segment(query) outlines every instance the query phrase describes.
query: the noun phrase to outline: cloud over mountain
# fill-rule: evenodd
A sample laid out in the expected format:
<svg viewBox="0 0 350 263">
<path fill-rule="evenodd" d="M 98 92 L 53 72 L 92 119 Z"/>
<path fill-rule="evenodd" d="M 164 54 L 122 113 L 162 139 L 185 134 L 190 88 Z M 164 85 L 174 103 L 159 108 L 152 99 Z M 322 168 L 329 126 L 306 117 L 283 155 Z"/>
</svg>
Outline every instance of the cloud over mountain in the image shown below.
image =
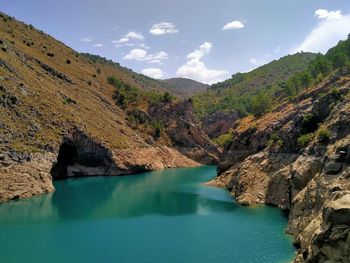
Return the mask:
<svg viewBox="0 0 350 263">
<path fill-rule="evenodd" d="M 228 72 L 224 70 L 209 69 L 202 60 L 202 58 L 210 53 L 213 46 L 211 42 L 204 42 L 200 47 L 193 52 L 187 55 L 187 60 L 186 64 L 180 67 L 177 71 L 176 75 L 180 77 L 191 78 L 198 81 L 205 83 L 211 84 L 222 80 L 227 76 Z"/>
</svg>

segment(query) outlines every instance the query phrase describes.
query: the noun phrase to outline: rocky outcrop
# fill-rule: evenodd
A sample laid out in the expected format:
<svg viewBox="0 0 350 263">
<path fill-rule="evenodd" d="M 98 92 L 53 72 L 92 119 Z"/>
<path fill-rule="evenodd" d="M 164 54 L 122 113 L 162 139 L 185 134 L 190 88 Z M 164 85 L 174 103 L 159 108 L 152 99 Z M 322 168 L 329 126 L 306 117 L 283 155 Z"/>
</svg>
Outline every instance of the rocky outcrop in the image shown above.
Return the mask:
<svg viewBox="0 0 350 263">
<path fill-rule="evenodd" d="M 22 198 L 26 198 L 37 195 L 48 193 L 54 191 L 52 180 L 50 173 L 51 166 L 54 159 L 54 154 L 46 154 L 45 156 L 41 155 L 34 155 L 30 161 L 22 163 L 12 162 L 1 163 L 0 168 L 0 202 Z"/>
<path fill-rule="evenodd" d="M 80 129 L 72 129 L 64 138 L 59 150 L 57 161 L 54 165 L 51 171 L 53 178 L 61 178 L 83 176 L 99 176 L 97 175 L 113 176 L 129 174 L 154 170 L 179 167 L 193 167 L 199 164 L 187 158 L 175 150 L 165 146 L 161 147 L 151 147 L 131 149 L 109 149 L 99 142 L 87 136 Z"/>
<path fill-rule="evenodd" d="M 350 101 L 349 95 L 350 80 L 346 77 L 341 77 L 337 75 L 294 99 L 293 103 L 286 103 L 269 113 L 257 119 L 250 117 L 238 121 L 233 130 L 234 137 L 231 143 L 226 147 L 222 160 L 218 166 L 218 175 L 210 184 L 227 187 L 235 197 L 237 202 L 245 205 L 268 204 L 277 206 L 289 212 L 289 219 L 287 231 L 295 237 L 294 243 L 299 252 L 294 262 L 350 262 L 350 228 L 349 215 L 350 167 Z M 302 135 L 314 133 L 306 147 L 301 146 L 297 139 Z M 329 131 L 327 139 L 321 139 L 318 134 L 321 129 Z M 337 92 L 330 89 L 337 86 Z"/>
<path fill-rule="evenodd" d="M 0 159 L 0 202 L 16 199 L 24 198 L 47 193 L 54 191 L 52 179 L 60 179 L 72 177 L 87 176 L 117 176 L 168 168 L 193 167 L 200 165 L 174 149 L 165 146 L 159 147 L 149 147 L 130 149 L 109 149 L 100 142 L 88 136 L 82 131 L 78 129 L 72 129 L 69 133 L 65 135 L 57 154 L 51 153 L 34 154 L 28 159 L 19 162 L 6 158 Z"/>
<path fill-rule="evenodd" d="M 228 133 L 229 131 L 233 126 L 234 122 L 238 120 L 240 117 L 238 113 L 236 112 L 227 113 L 219 112 L 214 112 L 214 113 L 207 115 L 202 121 L 201 127 L 202 131 L 210 137 L 212 138 L 216 138 L 223 134 Z"/>
<path fill-rule="evenodd" d="M 176 149 L 183 154 L 196 161 L 203 164 L 216 164 L 219 159 L 220 151 L 217 145 L 215 145 L 205 133 L 199 127 L 195 117 L 192 103 L 189 99 L 178 103 L 161 103 L 158 105 L 153 106 L 149 108 L 148 113 L 151 117 L 163 121 L 167 133 L 171 139 Z"/>
</svg>

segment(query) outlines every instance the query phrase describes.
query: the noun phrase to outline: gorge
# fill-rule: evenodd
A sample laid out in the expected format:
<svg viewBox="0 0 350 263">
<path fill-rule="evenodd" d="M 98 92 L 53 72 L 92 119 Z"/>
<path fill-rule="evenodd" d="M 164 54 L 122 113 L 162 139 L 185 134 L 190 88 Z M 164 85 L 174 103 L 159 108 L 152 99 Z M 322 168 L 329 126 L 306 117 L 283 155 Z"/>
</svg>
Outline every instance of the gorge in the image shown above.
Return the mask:
<svg viewBox="0 0 350 263">
<path fill-rule="evenodd" d="M 246 73 L 238 73 L 226 80 L 209 86 L 187 79 L 157 80 L 135 72 L 103 57 L 75 51 L 47 34 L 0 12 L 0 230 L 1 258 L 6 262 L 49 262 L 108 261 L 117 258 L 124 262 L 198 262 L 350 262 L 350 38 L 341 41 L 324 55 L 305 52 L 288 55 Z M 24 252 L 16 254 L 16 246 L 21 246 Z M 191 87 L 186 93 L 186 85 Z"/>
</svg>

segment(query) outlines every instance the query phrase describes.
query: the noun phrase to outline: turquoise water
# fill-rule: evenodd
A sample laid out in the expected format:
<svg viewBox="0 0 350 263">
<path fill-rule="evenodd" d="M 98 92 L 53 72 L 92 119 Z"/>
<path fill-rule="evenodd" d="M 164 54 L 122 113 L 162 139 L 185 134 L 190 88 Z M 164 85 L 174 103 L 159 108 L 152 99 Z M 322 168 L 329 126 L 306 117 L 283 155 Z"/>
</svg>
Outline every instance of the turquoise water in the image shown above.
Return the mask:
<svg viewBox="0 0 350 263">
<path fill-rule="evenodd" d="M 269 207 L 249 208 L 238 206 L 233 202 L 231 197 L 225 190 L 206 186 L 202 184 L 215 175 L 215 167 L 200 167 L 188 169 L 173 169 L 123 177 L 96 177 L 73 179 L 55 182 L 56 192 L 49 195 L 11 202 L 0 205 L 0 262 L 65 262 L 138 262 L 162 263 L 183 262 L 214 263 L 229 262 L 289 262 L 295 253 L 290 238 L 283 233 L 287 220 L 278 209 Z"/>
</svg>

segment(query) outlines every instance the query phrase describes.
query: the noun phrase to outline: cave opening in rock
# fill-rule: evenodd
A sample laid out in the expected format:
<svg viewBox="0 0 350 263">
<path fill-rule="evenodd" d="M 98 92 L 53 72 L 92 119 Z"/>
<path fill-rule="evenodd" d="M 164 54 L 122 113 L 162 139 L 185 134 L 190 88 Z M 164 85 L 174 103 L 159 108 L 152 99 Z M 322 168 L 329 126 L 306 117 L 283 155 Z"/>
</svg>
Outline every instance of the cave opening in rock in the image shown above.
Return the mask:
<svg viewBox="0 0 350 263">
<path fill-rule="evenodd" d="M 63 178 L 67 176 L 68 171 L 68 167 L 69 165 L 73 165 L 77 161 L 78 157 L 78 153 L 76 147 L 67 143 L 62 143 L 59 149 L 59 151 L 56 164 L 53 167 L 51 171 L 51 175 L 55 178 Z"/>
<path fill-rule="evenodd" d="M 73 177 L 90 176 L 119 175 L 121 170 L 117 167 L 112 158 L 112 152 L 107 148 L 86 135 L 81 130 L 72 130 L 64 136 L 61 144 L 59 150 L 56 163 L 52 166 L 51 173 L 53 179 L 60 179 Z"/>
</svg>

